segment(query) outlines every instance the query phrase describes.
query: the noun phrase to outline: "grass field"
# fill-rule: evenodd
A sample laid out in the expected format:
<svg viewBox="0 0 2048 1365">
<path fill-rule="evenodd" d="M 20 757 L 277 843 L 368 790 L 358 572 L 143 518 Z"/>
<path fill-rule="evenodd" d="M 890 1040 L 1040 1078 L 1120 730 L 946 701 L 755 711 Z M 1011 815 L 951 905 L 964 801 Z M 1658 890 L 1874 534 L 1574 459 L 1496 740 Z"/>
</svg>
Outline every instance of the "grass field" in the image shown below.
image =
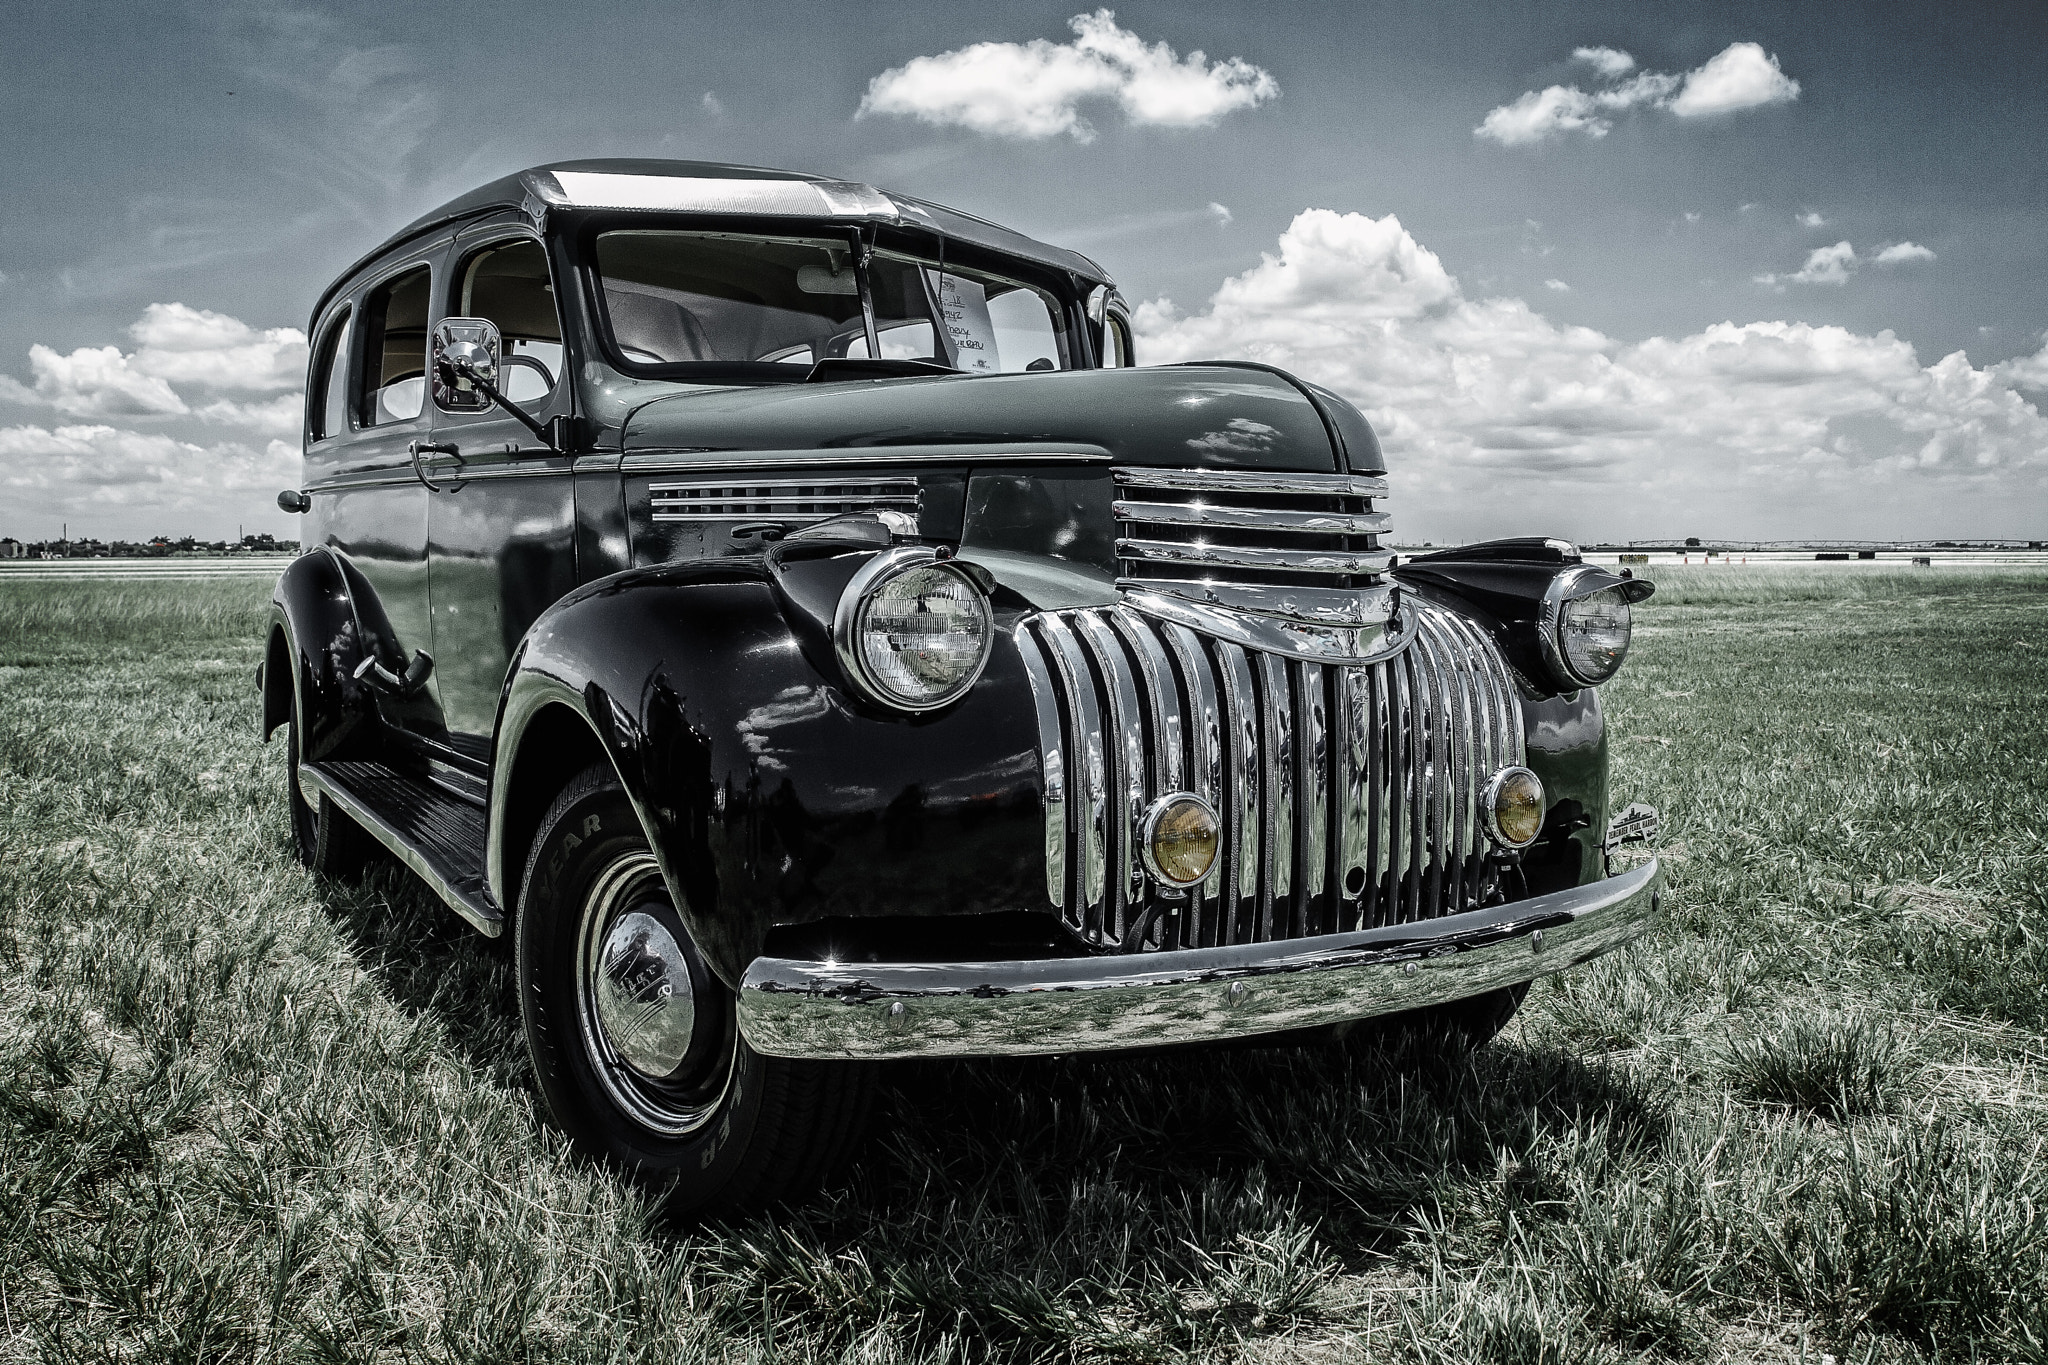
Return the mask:
<svg viewBox="0 0 2048 1365">
<path fill-rule="evenodd" d="M 2016 573 L 1661 570 L 1629 665 L 1607 692 L 1619 792 L 1664 809 L 1669 922 L 1639 949 L 1539 985 L 1509 1032 L 1472 1062 L 1450 1065 L 1366 1048 L 903 1067 L 854 1169 L 809 1206 L 738 1226 L 678 1228 L 634 1191 L 570 1157 L 536 1114 L 504 960 L 394 870 L 354 887 L 316 883 L 289 858 L 280 748 L 256 742 L 253 678 L 267 589 L 256 583 L 0 584 L 0 1359 L 66 1361 L 1272 1359 L 1554 1362 L 1648 1359 L 2048 1361 L 2048 576 Z"/>
</svg>

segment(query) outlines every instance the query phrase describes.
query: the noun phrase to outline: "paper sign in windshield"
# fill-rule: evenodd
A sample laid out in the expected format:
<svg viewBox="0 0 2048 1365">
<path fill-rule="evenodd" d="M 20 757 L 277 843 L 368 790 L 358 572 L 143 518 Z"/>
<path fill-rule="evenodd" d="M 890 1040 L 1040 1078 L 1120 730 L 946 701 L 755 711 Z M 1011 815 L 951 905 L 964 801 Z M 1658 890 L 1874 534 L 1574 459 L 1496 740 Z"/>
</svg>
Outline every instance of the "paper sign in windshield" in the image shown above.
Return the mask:
<svg viewBox="0 0 2048 1365">
<path fill-rule="evenodd" d="M 927 283 L 935 299 L 942 323 L 942 339 L 947 363 L 962 371 L 994 373 L 1000 370 L 1000 359 L 984 286 L 974 281 L 932 270 L 925 270 Z"/>
</svg>

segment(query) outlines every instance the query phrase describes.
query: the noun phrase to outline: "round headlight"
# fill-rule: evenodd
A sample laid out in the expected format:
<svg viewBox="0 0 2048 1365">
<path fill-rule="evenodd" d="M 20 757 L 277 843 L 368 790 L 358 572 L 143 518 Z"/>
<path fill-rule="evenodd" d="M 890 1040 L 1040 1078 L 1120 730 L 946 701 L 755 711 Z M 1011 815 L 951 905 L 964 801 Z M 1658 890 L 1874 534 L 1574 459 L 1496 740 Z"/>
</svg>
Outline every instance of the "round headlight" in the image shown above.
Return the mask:
<svg viewBox="0 0 2048 1365">
<path fill-rule="evenodd" d="M 1547 660 L 1560 685 L 1568 690 L 1602 683 L 1617 671 L 1628 653 L 1632 631 L 1632 602 L 1648 597 L 1655 588 L 1647 581 L 1617 578 L 1591 565 L 1564 570 L 1552 579 L 1543 597 L 1540 637 Z"/>
<path fill-rule="evenodd" d="M 1570 672 L 1587 684 L 1601 683 L 1616 672 L 1627 655 L 1632 635 L 1632 613 L 1630 604 L 1617 586 L 1563 603 L 1559 621 L 1559 644 Z"/>
<path fill-rule="evenodd" d="M 939 560 L 929 547 L 902 547 L 876 556 L 856 574 L 843 593 L 834 621 L 835 648 L 848 678 L 874 700 L 902 710 L 925 711 L 946 705 L 968 691 L 987 662 L 993 638 L 993 618 L 986 598 L 963 570 Z"/>
<path fill-rule="evenodd" d="M 1540 834 L 1544 814 L 1544 793 L 1540 778 L 1527 767 L 1509 766 L 1496 772 L 1483 790 L 1479 809 L 1485 831 L 1493 841 L 1507 849 L 1525 848 Z"/>
<path fill-rule="evenodd" d="M 1148 809 L 1140 826 L 1146 867 L 1156 879 L 1174 888 L 1191 886 L 1205 878 L 1213 867 L 1221 840 L 1220 826 L 1210 804 L 1195 794 L 1183 792 L 1158 798 Z"/>
</svg>

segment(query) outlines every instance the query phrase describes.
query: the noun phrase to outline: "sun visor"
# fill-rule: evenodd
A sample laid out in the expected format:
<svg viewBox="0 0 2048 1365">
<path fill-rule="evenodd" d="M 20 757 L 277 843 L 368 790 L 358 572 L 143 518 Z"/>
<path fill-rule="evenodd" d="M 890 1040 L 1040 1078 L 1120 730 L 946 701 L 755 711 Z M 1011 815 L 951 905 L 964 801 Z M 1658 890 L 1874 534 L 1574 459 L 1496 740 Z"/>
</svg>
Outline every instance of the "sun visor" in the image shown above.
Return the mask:
<svg viewBox="0 0 2048 1365">
<path fill-rule="evenodd" d="M 560 170 L 534 173 L 531 185 L 540 198 L 555 207 L 697 212 L 714 214 L 895 220 L 898 216 L 893 201 L 868 185 L 853 182 L 661 176 Z"/>
</svg>

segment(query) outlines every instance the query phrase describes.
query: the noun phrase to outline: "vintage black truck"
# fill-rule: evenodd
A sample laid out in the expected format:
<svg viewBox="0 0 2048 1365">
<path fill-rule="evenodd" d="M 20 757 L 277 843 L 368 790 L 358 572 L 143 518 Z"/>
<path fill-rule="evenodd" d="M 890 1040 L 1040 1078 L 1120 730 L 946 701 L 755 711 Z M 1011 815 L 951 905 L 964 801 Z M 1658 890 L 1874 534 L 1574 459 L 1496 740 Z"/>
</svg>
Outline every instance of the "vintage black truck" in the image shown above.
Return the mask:
<svg viewBox="0 0 2048 1365">
<path fill-rule="evenodd" d="M 1655 825 L 1646 806 L 1613 817 L 1598 687 L 1621 664 L 1645 582 L 1587 564 L 1569 543 L 1530 538 L 1400 559 L 1387 549 L 1389 476 L 1372 428 L 1345 399 L 1272 367 L 1228 362 L 1136 368 L 1126 305 L 1096 263 L 953 210 L 857 184 L 753 167 L 597 160 L 540 167 L 481 187 L 408 226 L 339 277 L 312 311 L 303 487 L 280 494 L 309 547 L 279 580 L 261 682 L 264 733 L 288 733 L 291 828 L 299 856 L 321 874 L 349 876 L 381 845 L 485 935 L 513 934 L 523 1024 L 546 1105 L 574 1142 L 701 1210 L 763 1203 L 814 1181 L 858 1133 L 879 1059 L 1114 1050 L 1322 1030 L 1398 1013 L 1475 1044 L 1505 1023 L 1531 980 L 1627 941 L 1657 908 L 1656 862 L 1614 872 L 1609 851 Z"/>
</svg>

